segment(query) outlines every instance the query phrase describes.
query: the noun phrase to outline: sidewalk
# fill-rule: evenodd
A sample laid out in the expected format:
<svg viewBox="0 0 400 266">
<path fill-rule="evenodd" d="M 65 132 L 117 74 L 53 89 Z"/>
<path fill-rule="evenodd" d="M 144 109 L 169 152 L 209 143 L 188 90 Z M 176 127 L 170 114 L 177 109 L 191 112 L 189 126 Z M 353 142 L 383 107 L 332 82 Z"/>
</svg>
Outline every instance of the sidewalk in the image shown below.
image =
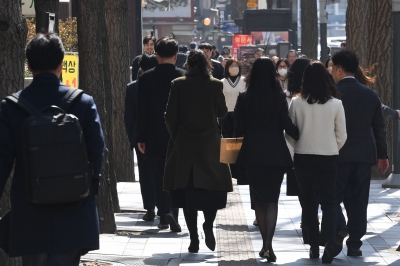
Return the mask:
<svg viewBox="0 0 400 266">
<path fill-rule="evenodd" d="M 253 226 L 254 212 L 250 209 L 249 186 L 235 186 L 234 192 L 228 194 L 228 203 L 227 208 L 218 212 L 214 231 L 217 241 L 217 249 L 213 252 L 206 247 L 204 241 L 204 235 L 201 224 L 205 221 L 200 211 L 198 224 L 200 240 L 200 249 L 198 254 L 192 254 L 187 251 L 190 242 L 182 211 L 178 219 L 182 227 L 182 233 L 173 233 L 168 230 L 157 230 L 158 218 L 153 222 L 146 222 L 141 219 L 142 215 L 136 211 L 143 211 L 140 192 L 139 183 L 118 183 L 118 190 L 121 209 L 127 212 L 115 214 L 119 234 L 101 234 L 101 249 L 89 253 L 82 259 L 95 259 L 112 262 L 116 265 L 189 265 L 193 264 L 216 265 L 268 265 L 266 261 L 259 259 L 258 253 L 262 245 L 262 241 L 258 228 Z M 384 181 L 372 181 L 371 184 L 367 233 L 364 238 L 362 247 L 363 257 L 346 257 L 347 250 L 345 246 L 342 253 L 334 259 L 333 265 L 400 265 L 400 252 L 395 251 L 400 243 L 400 189 L 382 189 L 380 184 Z M 301 209 L 296 197 L 286 197 L 286 184 L 284 180 L 280 195 L 278 220 L 273 243 L 274 250 L 277 256 L 277 265 L 322 265 L 320 259 L 308 259 L 308 246 L 302 243 L 300 223 Z"/>
</svg>

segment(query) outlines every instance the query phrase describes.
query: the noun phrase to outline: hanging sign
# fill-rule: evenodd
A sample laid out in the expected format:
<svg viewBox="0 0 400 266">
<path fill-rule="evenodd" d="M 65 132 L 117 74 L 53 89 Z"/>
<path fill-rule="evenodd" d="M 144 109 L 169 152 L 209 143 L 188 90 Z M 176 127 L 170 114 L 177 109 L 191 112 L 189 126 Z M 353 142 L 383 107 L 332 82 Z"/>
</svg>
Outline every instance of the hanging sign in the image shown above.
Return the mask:
<svg viewBox="0 0 400 266">
<path fill-rule="evenodd" d="M 252 36 L 250 35 L 234 35 L 232 39 L 232 56 L 236 58 L 238 57 L 238 53 L 239 47 L 244 46 L 251 45 L 252 43 Z"/>
<path fill-rule="evenodd" d="M 78 88 L 79 84 L 78 82 L 79 62 L 78 53 L 73 53 L 75 54 L 65 54 L 63 62 L 62 73 L 62 81 L 65 85 L 70 87 L 73 88 Z"/>
</svg>

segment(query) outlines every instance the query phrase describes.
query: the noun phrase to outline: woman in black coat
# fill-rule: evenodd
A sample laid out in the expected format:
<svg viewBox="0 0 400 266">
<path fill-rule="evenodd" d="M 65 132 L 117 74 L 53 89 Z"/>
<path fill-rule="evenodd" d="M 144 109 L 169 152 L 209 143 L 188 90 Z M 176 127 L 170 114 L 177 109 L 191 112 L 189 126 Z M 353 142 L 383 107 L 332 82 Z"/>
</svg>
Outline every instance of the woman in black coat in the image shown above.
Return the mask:
<svg viewBox="0 0 400 266">
<path fill-rule="evenodd" d="M 278 211 L 278 202 L 281 184 L 285 173 L 294 165 L 284 138 L 284 130 L 295 139 L 298 139 L 299 131 L 293 124 L 288 115 L 288 108 L 285 96 L 277 79 L 277 75 L 273 61 L 267 58 L 258 58 L 254 63 L 253 67 L 246 79 L 247 85 L 247 90 L 239 95 L 235 109 L 236 123 L 236 132 L 238 137 L 244 136 L 243 144 L 236 163 L 245 169 L 246 174 L 252 193 L 256 216 L 263 241 L 263 246 L 259 254 L 270 262 L 277 261 L 272 248 L 272 240 L 275 229 Z"/>
</svg>

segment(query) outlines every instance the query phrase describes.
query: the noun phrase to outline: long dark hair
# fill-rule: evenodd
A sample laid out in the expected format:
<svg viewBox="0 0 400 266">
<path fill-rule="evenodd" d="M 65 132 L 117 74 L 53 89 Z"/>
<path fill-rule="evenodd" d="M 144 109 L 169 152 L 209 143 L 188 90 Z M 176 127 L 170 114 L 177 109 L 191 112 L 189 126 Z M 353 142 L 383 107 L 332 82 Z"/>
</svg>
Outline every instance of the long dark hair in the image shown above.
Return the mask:
<svg viewBox="0 0 400 266">
<path fill-rule="evenodd" d="M 300 93 L 302 84 L 303 74 L 306 67 L 310 62 L 310 60 L 305 58 L 297 58 L 293 63 L 289 69 L 287 79 L 288 77 L 288 89 L 287 89 L 289 92 L 291 97 L 296 94 Z"/>
<path fill-rule="evenodd" d="M 277 114 L 284 103 L 286 105 L 285 96 L 279 84 L 274 63 L 270 58 L 262 57 L 255 60 L 253 66 L 245 80 L 247 84 L 245 94 L 245 108 L 255 108 L 256 112 L 255 113 L 261 114 L 256 117 L 261 121 L 269 123 L 273 116 Z"/>
<path fill-rule="evenodd" d="M 305 68 L 302 87 L 301 96 L 304 100 L 305 98 L 309 104 L 319 103 L 317 104 L 324 104 L 328 101 L 333 97 L 337 97 L 338 92 L 331 78 L 329 73 L 325 67 L 324 64 L 318 61 L 314 61 L 316 62 L 311 63 Z"/>
<path fill-rule="evenodd" d="M 190 69 L 197 68 L 200 72 L 201 74 L 206 76 L 210 76 L 213 68 L 210 62 L 206 57 L 204 53 L 200 50 L 192 50 L 189 54 L 187 58 L 186 64 L 188 65 Z"/>
</svg>

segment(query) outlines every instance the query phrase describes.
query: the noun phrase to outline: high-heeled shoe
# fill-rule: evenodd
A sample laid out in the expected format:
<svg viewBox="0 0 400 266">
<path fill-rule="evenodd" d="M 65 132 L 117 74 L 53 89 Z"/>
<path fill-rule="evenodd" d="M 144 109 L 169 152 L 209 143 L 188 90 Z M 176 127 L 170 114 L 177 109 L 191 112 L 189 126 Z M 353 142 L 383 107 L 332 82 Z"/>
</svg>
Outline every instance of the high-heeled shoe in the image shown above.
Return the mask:
<svg viewBox="0 0 400 266">
<path fill-rule="evenodd" d="M 190 246 L 189 244 L 188 251 L 191 253 L 198 253 L 199 247 L 199 239 L 191 239 Z"/>
<path fill-rule="evenodd" d="M 216 246 L 216 241 L 213 233 L 212 226 L 211 228 L 209 227 L 204 223 L 203 225 L 203 229 L 205 236 L 205 242 L 207 247 L 212 251 L 214 251 Z"/>
<path fill-rule="evenodd" d="M 322 257 L 322 263 L 324 263 L 328 264 L 332 263 L 334 256 L 334 243 L 332 242 L 328 242 L 325 247 L 323 256 Z"/>
<path fill-rule="evenodd" d="M 259 253 L 259 256 L 263 258 L 266 258 L 268 262 L 276 262 L 277 258 L 272 248 L 273 247 L 268 246 L 265 248 L 263 247 Z"/>
<path fill-rule="evenodd" d="M 311 246 L 309 251 L 309 255 L 310 259 L 312 259 L 319 258 L 320 256 L 319 250 L 319 246 Z"/>
</svg>

